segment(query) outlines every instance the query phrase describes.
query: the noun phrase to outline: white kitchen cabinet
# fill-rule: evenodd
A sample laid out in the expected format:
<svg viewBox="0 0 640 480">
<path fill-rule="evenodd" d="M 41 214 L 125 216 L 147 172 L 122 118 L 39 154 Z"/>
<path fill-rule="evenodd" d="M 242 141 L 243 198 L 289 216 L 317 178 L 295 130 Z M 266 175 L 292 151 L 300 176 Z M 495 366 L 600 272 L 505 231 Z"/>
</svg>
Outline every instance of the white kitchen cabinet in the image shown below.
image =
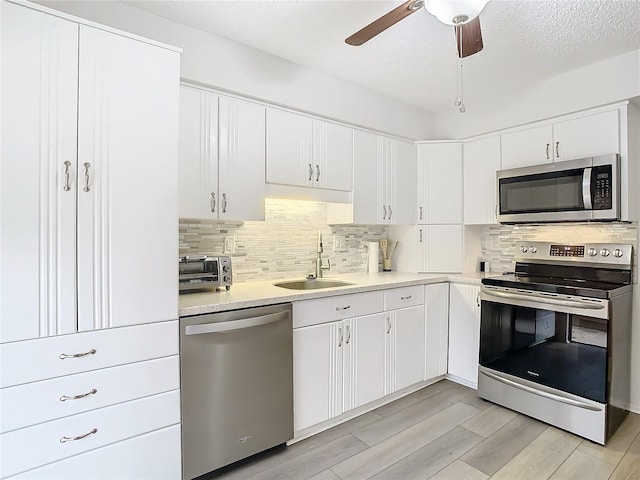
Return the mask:
<svg viewBox="0 0 640 480">
<path fill-rule="evenodd" d="M 500 136 L 493 136 L 464 143 L 463 181 L 464 201 L 464 225 L 495 224 L 497 221 L 496 216 L 497 210 L 496 187 L 496 173 L 501 167 Z"/>
<path fill-rule="evenodd" d="M 425 314 L 424 305 L 415 306 L 386 312 L 387 327 L 386 332 L 387 336 L 386 355 L 386 372 L 385 393 L 389 394 L 424 380 L 425 336 Z"/>
<path fill-rule="evenodd" d="M 425 285 L 426 340 L 425 373 L 425 380 L 429 380 L 447 374 L 447 365 L 449 334 L 449 284 L 447 283 Z"/>
<path fill-rule="evenodd" d="M 12 3 L 2 2 L 2 278 L 12 280 L 1 282 L 1 342 L 7 342 L 93 329 L 168 320 L 177 316 L 176 279 L 177 223 L 176 174 L 179 56 L 177 51 L 70 21 Z"/>
<path fill-rule="evenodd" d="M 312 118 L 304 115 L 273 108 L 267 108 L 266 119 L 266 181 L 271 183 L 296 186 L 313 187 L 335 190 L 350 191 L 352 187 L 353 143 L 353 130 L 348 127 Z"/>
<path fill-rule="evenodd" d="M 504 134 L 501 137 L 502 159 L 502 168 L 506 169 L 538 164 L 616 153 L 620 153 L 620 129 L 619 110 L 616 109 L 563 120 L 548 124 Z"/>
<path fill-rule="evenodd" d="M 396 267 L 401 271 L 433 273 L 457 273 L 462 271 L 463 251 L 463 234 L 461 225 L 416 225 L 405 232 L 399 240 L 398 249 L 403 248 Z"/>
<path fill-rule="evenodd" d="M 264 220 L 265 176 L 265 107 L 239 99 L 221 96 L 200 88 L 182 85 L 180 91 L 179 206 L 179 217 L 186 218 L 233 220 Z"/>
<path fill-rule="evenodd" d="M 356 130 L 354 134 L 354 179 L 352 215 L 348 216 L 350 223 L 363 224 L 413 224 L 415 219 L 416 173 L 415 146 L 411 143 L 367 132 Z"/>
<path fill-rule="evenodd" d="M 479 355 L 480 325 L 480 286 L 451 283 L 450 287 L 449 330 L 448 373 L 459 381 L 469 386 L 476 387 Z"/>
<path fill-rule="evenodd" d="M 417 146 L 417 161 L 418 165 L 417 184 L 417 224 L 462 224 L 462 143 L 455 143 L 422 143 Z"/>
</svg>

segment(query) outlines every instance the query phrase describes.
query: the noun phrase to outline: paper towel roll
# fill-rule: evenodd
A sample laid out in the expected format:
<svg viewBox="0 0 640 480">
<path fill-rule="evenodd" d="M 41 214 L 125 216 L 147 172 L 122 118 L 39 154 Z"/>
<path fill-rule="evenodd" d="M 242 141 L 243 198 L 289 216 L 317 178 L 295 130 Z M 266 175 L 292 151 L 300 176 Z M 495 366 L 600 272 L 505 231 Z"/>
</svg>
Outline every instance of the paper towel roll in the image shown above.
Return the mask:
<svg viewBox="0 0 640 480">
<path fill-rule="evenodd" d="M 378 242 L 368 242 L 368 265 L 367 272 L 379 272 L 379 246 Z"/>
</svg>

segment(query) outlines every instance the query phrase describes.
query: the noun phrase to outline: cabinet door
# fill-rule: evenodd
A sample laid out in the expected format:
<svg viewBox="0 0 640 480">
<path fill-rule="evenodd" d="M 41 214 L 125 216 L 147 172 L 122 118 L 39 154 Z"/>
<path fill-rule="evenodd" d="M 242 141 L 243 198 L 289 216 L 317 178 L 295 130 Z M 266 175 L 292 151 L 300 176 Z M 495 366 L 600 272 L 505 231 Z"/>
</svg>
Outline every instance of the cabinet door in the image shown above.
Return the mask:
<svg viewBox="0 0 640 480">
<path fill-rule="evenodd" d="M 294 431 L 298 431 L 326 420 L 342 413 L 342 402 L 343 398 L 342 383 L 342 363 L 344 340 L 344 330 L 343 321 L 294 329 L 293 334 L 294 410 Z"/>
<path fill-rule="evenodd" d="M 359 317 L 345 321 L 344 356 L 344 411 L 355 408 L 380 398 L 384 395 L 385 349 L 385 313 L 377 314 Z"/>
<path fill-rule="evenodd" d="M 266 113 L 266 182 L 271 183 L 298 186 L 309 186 L 313 185 L 315 170 L 313 162 L 312 141 L 312 118 L 272 108 L 267 108 Z"/>
<path fill-rule="evenodd" d="M 464 199 L 464 225 L 479 224 L 496 224 L 496 173 L 500 168 L 500 136 L 482 139 L 468 142 L 464 144 L 464 165 L 463 169 Z"/>
<path fill-rule="evenodd" d="M 446 272 L 451 273 L 462 272 L 462 266 L 463 252 L 462 229 L 462 225 L 430 225 L 425 227 L 426 231 L 426 241 L 424 245 L 426 249 L 425 255 L 427 272 L 440 273 Z"/>
<path fill-rule="evenodd" d="M 178 211 L 177 172 L 179 80 L 179 53 L 91 27 L 80 26 L 78 137 L 79 178 L 78 197 L 78 325 L 80 330 L 162 321 L 177 318 L 177 225 Z"/>
<path fill-rule="evenodd" d="M 428 176 L 429 172 L 428 157 L 428 150 L 427 145 L 421 144 L 416 147 L 417 166 L 416 167 L 417 188 L 416 195 L 417 199 L 416 204 L 417 208 L 416 215 L 416 223 L 422 225 L 427 223 L 427 217 L 428 213 L 427 209 L 428 205 Z"/>
<path fill-rule="evenodd" d="M 619 110 L 614 110 L 553 124 L 553 138 L 554 142 L 553 149 L 554 160 L 561 161 L 603 155 L 620 152 Z"/>
<path fill-rule="evenodd" d="M 449 283 L 425 285 L 426 331 L 426 350 L 425 381 L 442 375 L 447 374 L 447 362 L 449 335 Z"/>
<path fill-rule="evenodd" d="M 502 152 L 501 165 L 503 169 L 507 169 L 538 164 L 553 162 L 552 125 L 546 125 L 538 127 L 501 135 L 501 148 Z"/>
<path fill-rule="evenodd" d="M 0 275 L 3 279 L 0 288 L 0 343 L 74 332 L 76 327 L 76 267 L 75 234 L 77 167 L 76 146 L 78 26 L 71 22 L 8 2 L 1 2 L 1 94 L 0 217 Z"/>
<path fill-rule="evenodd" d="M 393 210 L 395 207 L 397 163 L 397 142 L 393 139 L 385 137 L 378 137 L 378 144 L 377 175 L 377 198 L 380 203 L 378 209 L 377 224 L 392 224 Z"/>
<path fill-rule="evenodd" d="M 477 376 L 479 353 L 480 325 L 480 316 L 479 287 L 459 284 L 450 284 L 449 334 L 448 373 L 462 380 L 467 384 L 474 387 L 477 385 Z"/>
<path fill-rule="evenodd" d="M 219 207 L 219 218 L 226 220 L 264 220 L 265 178 L 265 107 L 241 100 L 224 97 L 219 98 L 219 153 L 218 162 L 220 202 Z"/>
<path fill-rule="evenodd" d="M 425 374 L 425 309 L 424 304 L 394 311 L 394 339 L 395 343 L 393 347 L 394 366 L 395 370 L 393 392 L 408 386 L 424 380 Z"/>
<path fill-rule="evenodd" d="M 353 166 L 353 129 L 344 126 L 318 120 L 314 120 L 313 142 L 314 146 L 314 168 L 313 185 L 328 189 L 348 191 L 352 190 Z"/>
<path fill-rule="evenodd" d="M 405 142 L 396 140 L 396 151 L 395 172 L 392 176 L 394 182 L 391 188 L 394 190 L 393 200 L 390 204 L 390 223 L 398 225 L 402 225 L 415 224 L 416 206 L 416 191 L 417 187 L 416 178 L 416 149 L 413 143 Z"/>
<path fill-rule="evenodd" d="M 218 95 L 199 89 L 187 86 L 181 86 L 180 91 L 178 180 L 179 184 L 179 218 L 217 219 L 220 202 L 220 193 L 218 189 L 218 174 L 217 170 L 218 154 Z"/>
<path fill-rule="evenodd" d="M 426 224 L 460 224 L 462 220 L 462 145 L 458 143 L 423 144 L 419 146 L 426 149 L 427 165 L 427 178 L 426 193 L 427 197 L 426 214 Z"/>
<path fill-rule="evenodd" d="M 378 171 L 382 165 L 380 155 L 379 144 L 382 140 L 381 136 L 358 130 L 354 130 L 354 170 L 353 193 L 353 224 L 379 224 L 382 218 L 382 209 L 381 190 L 378 181 Z"/>
</svg>

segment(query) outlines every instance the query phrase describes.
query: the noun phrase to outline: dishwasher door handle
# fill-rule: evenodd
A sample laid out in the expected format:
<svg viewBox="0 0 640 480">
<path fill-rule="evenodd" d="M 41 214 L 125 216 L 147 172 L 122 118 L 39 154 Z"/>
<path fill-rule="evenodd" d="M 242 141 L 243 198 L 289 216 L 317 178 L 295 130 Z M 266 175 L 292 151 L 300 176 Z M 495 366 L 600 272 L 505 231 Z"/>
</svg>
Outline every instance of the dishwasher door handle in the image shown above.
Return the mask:
<svg viewBox="0 0 640 480">
<path fill-rule="evenodd" d="M 197 325 L 190 325 L 185 327 L 185 335 L 193 335 L 213 333 L 219 333 L 258 326 L 276 322 L 286 319 L 289 315 L 289 311 L 285 311 L 266 315 L 240 319 L 239 320 L 210 323 Z"/>
</svg>

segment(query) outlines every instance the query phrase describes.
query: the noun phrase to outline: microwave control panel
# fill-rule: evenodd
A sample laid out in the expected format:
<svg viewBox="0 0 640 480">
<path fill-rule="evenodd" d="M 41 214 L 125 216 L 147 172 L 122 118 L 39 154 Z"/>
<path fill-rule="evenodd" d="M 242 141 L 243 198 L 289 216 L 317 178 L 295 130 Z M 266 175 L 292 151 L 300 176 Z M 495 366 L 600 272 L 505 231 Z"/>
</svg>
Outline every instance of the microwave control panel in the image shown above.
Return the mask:
<svg viewBox="0 0 640 480">
<path fill-rule="evenodd" d="M 596 210 L 606 210 L 612 208 L 612 191 L 611 187 L 612 171 L 611 165 L 604 165 L 593 167 L 592 176 L 592 187 L 593 209 Z"/>
</svg>

